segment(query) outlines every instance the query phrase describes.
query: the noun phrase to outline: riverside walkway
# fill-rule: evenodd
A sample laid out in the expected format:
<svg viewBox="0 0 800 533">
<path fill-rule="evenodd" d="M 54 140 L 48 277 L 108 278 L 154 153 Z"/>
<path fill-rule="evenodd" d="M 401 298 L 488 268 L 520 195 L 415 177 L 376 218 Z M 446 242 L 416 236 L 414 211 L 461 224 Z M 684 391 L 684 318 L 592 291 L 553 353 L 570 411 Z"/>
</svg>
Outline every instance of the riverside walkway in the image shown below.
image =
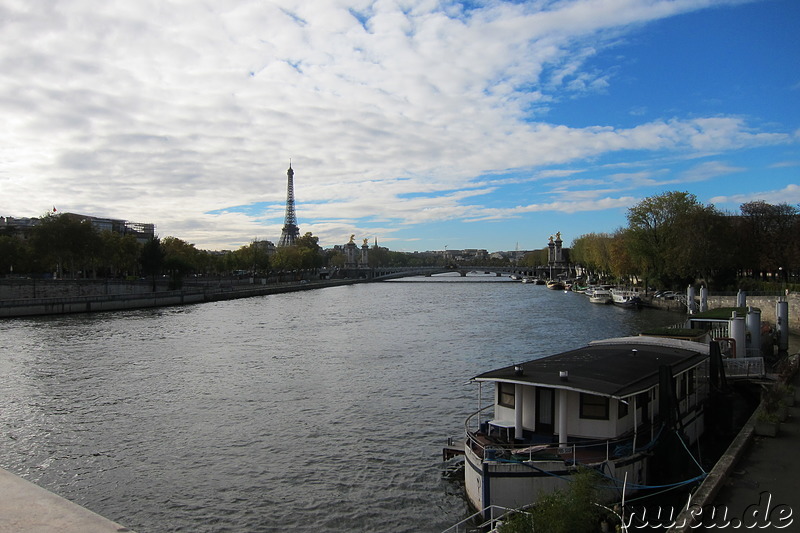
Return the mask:
<svg viewBox="0 0 800 533">
<path fill-rule="evenodd" d="M 680 515 L 669 533 L 687 533 L 692 531 L 721 530 L 800 531 L 800 494 L 798 482 L 800 478 L 800 403 L 796 402 L 789 410 L 788 417 L 780 425 L 778 433 L 775 437 L 756 436 L 754 429 L 757 413 L 753 414 L 693 496 L 691 508 Z M 792 334 L 789 341 L 789 352 L 795 359 L 800 358 L 800 337 Z M 796 373 L 791 381 L 796 390 L 800 389 L 800 373 Z"/>
<path fill-rule="evenodd" d="M 0 533 L 101 533 L 130 532 L 131 530 L 86 509 L 4 470 L 0 468 Z"/>
</svg>

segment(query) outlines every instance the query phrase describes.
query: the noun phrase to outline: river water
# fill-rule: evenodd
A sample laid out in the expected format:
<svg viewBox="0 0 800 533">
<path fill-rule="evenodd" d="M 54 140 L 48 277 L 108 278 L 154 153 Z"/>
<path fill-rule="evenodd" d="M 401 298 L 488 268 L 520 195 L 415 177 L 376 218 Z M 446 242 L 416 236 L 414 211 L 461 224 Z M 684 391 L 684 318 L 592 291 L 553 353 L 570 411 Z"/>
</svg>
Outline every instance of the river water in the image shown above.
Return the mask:
<svg viewBox="0 0 800 533">
<path fill-rule="evenodd" d="M 377 531 L 439 532 L 470 514 L 459 484 L 441 478 L 441 451 L 447 436 L 461 436 L 464 418 L 477 408 L 477 387 L 467 381 L 480 372 L 572 348 L 595 339 L 637 333 L 645 328 L 679 322 L 679 314 L 653 310 L 636 311 L 589 303 L 585 296 L 485 275 L 443 276 L 339 287 L 171 308 L 0 321 L 0 466 L 138 532 Z"/>
</svg>

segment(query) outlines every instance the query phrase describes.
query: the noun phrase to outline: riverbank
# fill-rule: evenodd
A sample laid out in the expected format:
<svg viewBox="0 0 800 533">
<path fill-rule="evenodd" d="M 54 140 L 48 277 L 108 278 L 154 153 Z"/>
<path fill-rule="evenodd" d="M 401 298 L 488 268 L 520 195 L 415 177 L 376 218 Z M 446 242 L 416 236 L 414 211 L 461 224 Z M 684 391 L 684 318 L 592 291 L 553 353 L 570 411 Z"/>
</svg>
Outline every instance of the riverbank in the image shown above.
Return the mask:
<svg viewBox="0 0 800 533">
<path fill-rule="evenodd" d="M 703 482 L 692 495 L 691 504 L 685 506 L 668 533 L 688 533 L 701 527 L 705 529 L 762 529 L 767 528 L 784 529 L 791 525 L 795 519 L 793 515 L 797 506 L 796 485 L 800 472 L 800 464 L 795 458 L 797 448 L 800 443 L 800 404 L 796 402 L 788 406 L 786 419 L 780 423 L 780 428 L 775 436 L 759 436 L 755 429 L 760 414 L 757 408 Z M 796 366 L 800 355 L 800 338 L 793 335 L 790 339 L 790 358 Z M 800 375 L 796 371 L 789 381 L 796 391 L 800 384 Z"/>
<path fill-rule="evenodd" d="M 788 327 L 791 335 L 800 335 L 800 293 L 789 293 L 781 297 L 775 294 L 769 295 L 746 295 L 746 305 L 761 310 L 761 322 L 773 326 L 777 325 L 777 304 L 780 298 L 788 303 Z M 643 299 L 643 306 L 687 314 L 686 305 L 679 300 L 667 300 L 648 297 Z M 733 294 L 717 295 L 710 294 L 707 301 L 709 310 L 721 308 L 730 308 L 738 306 L 737 295 Z"/>
<path fill-rule="evenodd" d="M 277 281 L 258 278 L 239 277 L 199 280 L 189 283 L 181 290 L 168 290 L 166 280 L 159 280 L 155 286 L 148 281 L 90 280 L 0 280 L 0 319 L 44 315 L 112 311 L 131 309 L 184 305 L 252 297 L 368 282 L 373 280 L 360 278 L 338 279 L 304 279 L 292 281 Z M 779 299 L 777 295 L 747 295 L 747 305 L 761 309 L 761 321 L 775 326 L 777 320 L 776 305 Z M 790 293 L 782 297 L 788 302 L 789 328 L 791 334 L 800 336 L 800 294 Z M 645 297 L 642 304 L 648 307 L 686 314 L 686 306 L 678 299 L 668 300 Z M 737 295 L 708 295 L 708 308 L 733 307 L 737 306 Z"/>
<path fill-rule="evenodd" d="M 20 533 L 25 532 L 48 533 L 109 533 L 132 532 L 132 530 L 120 525 L 2 469 L 0 469 L 0 527 L 0 533 Z"/>
<path fill-rule="evenodd" d="M 235 299 L 363 283 L 364 279 L 338 279 L 334 280 L 304 280 L 288 282 L 258 284 L 251 282 L 240 283 L 228 282 L 189 287 L 179 290 L 167 290 L 162 286 L 153 291 L 149 284 L 111 284 L 102 281 L 76 284 L 74 290 L 90 293 L 78 296 L 42 296 L 66 291 L 65 284 L 57 281 L 32 283 L 33 289 L 26 288 L 22 291 L 31 290 L 33 294 L 39 296 L 8 299 L 0 299 L 0 318 L 15 318 L 33 316 L 112 311 L 156 307 L 174 306 Z"/>
</svg>

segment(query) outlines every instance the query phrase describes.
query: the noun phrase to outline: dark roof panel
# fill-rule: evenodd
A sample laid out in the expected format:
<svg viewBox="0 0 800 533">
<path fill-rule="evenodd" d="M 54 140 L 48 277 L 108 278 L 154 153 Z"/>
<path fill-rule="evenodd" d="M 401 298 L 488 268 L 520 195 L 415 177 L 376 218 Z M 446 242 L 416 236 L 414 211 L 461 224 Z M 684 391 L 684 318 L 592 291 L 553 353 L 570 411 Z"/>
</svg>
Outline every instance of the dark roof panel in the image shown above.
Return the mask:
<svg viewBox="0 0 800 533">
<path fill-rule="evenodd" d="M 658 383 L 659 369 L 662 365 L 671 365 L 673 375 L 697 365 L 708 357 L 708 347 L 704 344 L 666 339 L 655 340 L 644 337 L 617 339 L 595 343 L 573 350 L 487 372 L 472 379 L 482 381 L 508 381 L 535 384 L 556 388 L 566 388 L 594 393 L 606 396 L 623 397 L 650 388 Z M 568 378 L 564 381 L 559 374 L 567 371 Z M 521 375 L 515 370 L 521 367 Z"/>
</svg>

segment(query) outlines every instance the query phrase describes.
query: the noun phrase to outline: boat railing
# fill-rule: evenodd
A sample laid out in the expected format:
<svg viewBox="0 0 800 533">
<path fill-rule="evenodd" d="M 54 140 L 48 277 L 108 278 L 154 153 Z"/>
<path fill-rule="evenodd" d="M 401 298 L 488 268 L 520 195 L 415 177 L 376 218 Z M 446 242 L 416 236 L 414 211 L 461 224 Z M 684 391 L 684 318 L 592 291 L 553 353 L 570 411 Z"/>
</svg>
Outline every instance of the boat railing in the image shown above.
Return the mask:
<svg viewBox="0 0 800 533">
<path fill-rule="evenodd" d="M 491 505 L 473 514 L 443 531 L 442 533 L 466 533 L 474 531 L 486 531 L 490 533 L 498 529 L 506 518 L 522 511 L 495 505 Z"/>
<path fill-rule="evenodd" d="M 577 464 L 580 457 L 586 457 L 586 452 L 590 452 L 595 462 L 604 455 L 606 461 L 621 455 L 630 455 L 634 453 L 634 432 L 619 437 L 604 439 L 591 439 L 574 441 L 567 443 L 535 443 L 501 442 L 489 439 L 488 435 L 483 438 L 479 438 L 478 433 L 481 426 L 479 416 L 493 405 L 488 405 L 469 416 L 465 422 L 465 431 L 466 445 L 475 453 L 487 459 L 493 458 L 500 459 L 508 457 L 515 461 L 554 460 L 566 460 L 564 456 L 571 457 L 572 464 Z M 476 418 L 478 422 L 478 430 L 471 429 Z"/>
<path fill-rule="evenodd" d="M 765 369 L 763 357 L 745 357 L 743 358 L 729 358 L 723 359 L 723 363 L 726 377 L 731 378 L 765 377 Z"/>
</svg>

